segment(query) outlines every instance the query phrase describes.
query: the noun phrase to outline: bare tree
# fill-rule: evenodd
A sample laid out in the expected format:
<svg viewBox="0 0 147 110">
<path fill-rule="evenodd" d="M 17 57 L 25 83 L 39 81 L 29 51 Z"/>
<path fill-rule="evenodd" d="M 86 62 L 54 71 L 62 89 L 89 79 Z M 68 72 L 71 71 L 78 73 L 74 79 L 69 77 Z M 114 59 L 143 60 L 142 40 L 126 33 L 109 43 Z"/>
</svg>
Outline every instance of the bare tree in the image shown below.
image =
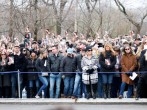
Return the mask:
<svg viewBox="0 0 147 110">
<path fill-rule="evenodd" d="M 63 13 L 65 8 L 65 4 L 66 5 L 68 0 L 59 0 L 59 5 L 58 7 L 55 1 L 56 0 L 52 0 L 52 3 L 49 3 L 49 0 L 45 1 L 46 0 L 43 0 L 44 3 L 49 6 L 52 6 L 53 8 L 56 21 L 56 30 L 57 34 L 61 34 L 61 25 L 64 20 L 66 17 L 66 16 L 63 17 Z M 73 1 L 74 0 L 72 0 L 70 4 L 69 8 L 70 10 L 71 5 Z M 67 13 L 65 15 L 67 15 L 69 11 L 67 8 Z"/>
<path fill-rule="evenodd" d="M 94 35 L 94 33 L 91 27 L 92 18 L 92 14 L 95 9 L 96 5 L 98 1 L 99 0 L 85 0 L 86 7 L 88 11 L 87 19 L 88 17 L 87 24 L 87 30 L 86 35 L 87 37 L 91 35 L 89 34 Z"/>
<path fill-rule="evenodd" d="M 140 34 L 140 33 L 144 20 L 147 16 L 147 10 L 145 13 L 141 18 L 140 22 L 135 21 L 126 11 L 126 9 L 124 5 L 118 0 L 114 0 L 116 5 L 117 5 L 118 8 L 120 12 L 124 14 L 129 21 L 136 27 L 136 34 Z"/>
<path fill-rule="evenodd" d="M 38 18 L 37 20 L 38 17 L 37 12 L 38 4 L 38 0 L 34 0 L 34 5 L 33 3 L 34 7 L 34 13 L 35 17 L 34 20 L 35 18 L 34 27 L 34 39 L 37 40 L 38 28 Z"/>
<path fill-rule="evenodd" d="M 9 36 L 12 40 L 13 34 L 13 27 L 14 15 L 13 17 L 14 13 L 13 15 L 14 8 L 13 4 L 14 0 L 10 0 L 10 4 L 9 17 Z"/>
</svg>

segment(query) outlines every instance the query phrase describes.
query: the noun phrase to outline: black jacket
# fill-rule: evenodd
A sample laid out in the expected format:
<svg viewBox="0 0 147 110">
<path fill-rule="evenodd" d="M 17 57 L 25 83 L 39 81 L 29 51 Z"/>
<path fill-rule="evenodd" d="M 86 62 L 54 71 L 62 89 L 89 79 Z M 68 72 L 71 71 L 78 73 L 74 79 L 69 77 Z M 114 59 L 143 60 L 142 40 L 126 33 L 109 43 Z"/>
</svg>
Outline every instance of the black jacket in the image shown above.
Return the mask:
<svg viewBox="0 0 147 110">
<path fill-rule="evenodd" d="M 101 53 L 99 59 L 100 67 L 100 71 L 103 72 L 114 72 L 115 71 L 116 57 L 117 56 L 113 55 L 111 51 L 106 51 L 106 55 L 105 57 L 103 53 Z M 110 61 L 110 65 L 107 65 L 106 63 L 106 59 L 109 59 Z"/>
<path fill-rule="evenodd" d="M 141 74 L 141 75 L 138 82 L 137 89 L 137 95 L 141 98 L 147 98 L 147 72 L 143 74 Z"/>
<path fill-rule="evenodd" d="M 14 64 L 10 64 L 12 65 L 8 65 L 8 71 L 15 71 L 15 67 Z M 12 54 L 7 57 L 12 57 L 14 60 L 14 54 Z"/>
<path fill-rule="evenodd" d="M 81 61 L 83 56 L 81 54 L 77 55 L 73 60 L 73 62 L 72 66 L 74 71 L 82 72 Z"/>
<path fill-rule="evenodd" d="M 0 87 L 5 86 L 11 86 L 11 74 L 9 73 L 0 73 Z M 8 60 L 6 60 L 6 65 L 3 65 L 2 67 L 1 63 L 1 59 L 0 61 L 0 72 L 7 72 L 8 71 L 8 67 L 7 63 L 8 65 Z"/>
<path fill-rule="evenodd" d="M 141 53 L 140 58 L 140 62 L 139 60 L 140 66 L 140 71 L 147 71 L 147 60 L 145 60 L 145 55 L 147 51 L 147 50 L 143 50 Z"/>
<path fill-rule="evenodd" d="M 50 72 L 50 65 L 48 59 L 49 58 L 44 58 L 42 59 L 38 58 L 35 65 L 37 69 L 38 72 Z M 46 66 L 44 65 L 45 63 L 46 60 Z"/>
<path fill-rule="evenodd" d="M 20 70 L 18 71 L 24 72 L 26 67 L 26 61 L 25 57 L 22 53 L 19 55 L 14 55 L 14 70 L 16 71 Z"/>
<path fill-rule="evenodd" d="M 38 78 L 37 69 L 35 65 L 36 64 L 36 60 L 37 59 L 33 60 L 30 58 L 28 58 L 27 61 L 27 72 L 29 72 L 28 75 L 28 80 L 36 80 Z M 34 73 L 35 71 L 37 73 Z M 33 73 L 31 73 L 32 71 Z"/>
<path fill-rule="evenodd" d="M 72 65 L 73 66 L 72 64 L 74 57 L 72 57 L 66 56 L 68 57 L 64 57 L 62 60 L 60 70 L 64 75 L 72 77 L 76 75 L 75 74 L 70 72 L 74 72 Z M 64 73 L 65 72 L 67 73 Z M 69 73 L 68 74 L 68 72 L 69 72 Z"/>
<path fill-rule="evenodd" d="M 53 72 L 60 72 L 61 61 L 62 61 L 63 56 L 59 54 L 56 56 L 53 54 L 48 57 L 48 58 L 50 66 L 50 71 Z"/>
</svg>

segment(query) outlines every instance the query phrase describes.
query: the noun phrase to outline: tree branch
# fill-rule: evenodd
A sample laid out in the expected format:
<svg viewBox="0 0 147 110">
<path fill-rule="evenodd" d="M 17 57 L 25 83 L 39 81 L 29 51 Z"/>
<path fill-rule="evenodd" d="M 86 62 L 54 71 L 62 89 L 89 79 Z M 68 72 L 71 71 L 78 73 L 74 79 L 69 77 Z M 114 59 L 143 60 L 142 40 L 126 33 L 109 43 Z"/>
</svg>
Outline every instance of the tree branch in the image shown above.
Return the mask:
<svg viewBox="0 0 147 110">
<path fill-rule="evenodd" d="M 127 13 L 125 8 L 122 3 L 118 0 L 114 0 L 118 8 L 126 17 L 134 26 L 138 27 L 140 24 L 133 20 Z"/>
<path fill-rule="evenodd" d="M 52 6 L 53 4 L 52 3 L 48 3 L 49 1 L 50 0 L 44 1 L 46 0 L 42 0 L 44 4 L 46 4 L 48 6 Z"/>
</svg>

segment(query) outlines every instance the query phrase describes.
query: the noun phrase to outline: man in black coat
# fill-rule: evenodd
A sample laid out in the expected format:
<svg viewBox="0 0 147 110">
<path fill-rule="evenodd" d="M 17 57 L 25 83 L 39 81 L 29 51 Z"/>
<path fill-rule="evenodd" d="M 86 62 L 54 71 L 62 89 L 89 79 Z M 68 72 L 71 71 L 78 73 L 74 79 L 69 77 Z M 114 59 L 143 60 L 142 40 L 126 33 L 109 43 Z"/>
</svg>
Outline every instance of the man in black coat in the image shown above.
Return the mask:
<svg viewBox="0 0 147 110">
<path fill-rule="evenodd" d="M 147 93 L 146 95 L 147 91 L 147 49 L 146 49 L 142 51 L 140 57 L 140 71 L 144 73 L 141 73 L 138 83 L 137 88 L 137 93 L 138 97 L 143 98 L 147 98 Z"/>
<path fill-rule="evenodd" d="M 14 71 L 17 71 L 24 72 L 24 70 L 26 65 L 25 61 L 26 62 L 25 56 L 20 52 L 20 46 L 19 45 L 15 45 L 14 50 Z M 17 73 L 16 75 L 15 73 L 11 75 L 11 79 L 12 89 L 12 98 L 16 98 L 16 87 L 18 82 L 17 77 Z M 19 81 L 20 85 L 20 96 L 22 92 L 22 87 L 23 89 L 22 84 L 23 80 L 23 76 L 24 75 L 20 74 L 20 83 Z"/>
</svg>

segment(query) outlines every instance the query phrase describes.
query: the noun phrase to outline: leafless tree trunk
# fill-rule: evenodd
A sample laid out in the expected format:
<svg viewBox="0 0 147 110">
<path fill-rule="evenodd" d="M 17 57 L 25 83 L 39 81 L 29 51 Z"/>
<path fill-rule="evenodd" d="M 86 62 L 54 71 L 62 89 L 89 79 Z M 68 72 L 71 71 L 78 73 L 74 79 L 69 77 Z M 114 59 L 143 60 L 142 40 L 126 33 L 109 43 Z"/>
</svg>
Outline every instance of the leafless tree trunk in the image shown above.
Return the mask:
<svg viewBox="0 0 147 110">
<path fill-rule="evenodd" d="M 34 16 L 35 14 L 34 20 L 35 18 L 34 27 L 34 40 L 37 40 L 38 28 L 38 19 L 36 18 L 38 18 L 37 14 L 38 0 L 34 0 Z"/>
<path fill-rule="evenodd" d="M 140 22 L 135 21 L 130 15 L 129 17 L 129 15 L 126 11 L 126 9 L 124 5 L 118 0 L 114 0 L 116 5 L 117 5 L 118 8 L 120 12 L 122 12 L 126 17 L 136 28 L 136 32 L 134 33 L 139 34 L 140 34 L 140 33 L 144 20 L 147 16 L 147 10 L 146 12 L 143 16 L 143 18 L 142 16 Z"/>
<path fill-rule="evenodd" d="M 56 0 L 52 0 L 52 3 L 50 4 L 49 5 L 48 1 L 43 0 L 44 3 L 49 6 L 52 6 L 54 11 L 56 22 L 56 30 L 57 34 L 61 34 L 61 25 L 63 21 L 63 14 L 65 6 L 67 2 L 67 0 L 61 0 L 59 1 L 60 5 L 59 10 L 58 12 L 57 7 L 55 1 Z M 58 13 L 59 13 L 59 14 L 58 15 Z"/>
<path fill-rule="evenodd" d="M 85 0 L 85 2 L 88 12 L 88 14 L 87 19 L 88 17 L 87 24 L 87 29 L 86 36 L 89 37 L 91 33 L 91 35 L 94 35 L 94 33 L 91 27 L 92 17 L 93 16 L 91 16 L 94 10 L 97 3 L 97 0 L 92 0 L 94 1 L 89 0 Z M 90 3 L 93 2 L 94 2 L 94 4 Z"/>
<path fill-rule="evenodd" d="M 13 17 L 14 18 L 13 14 L 14 16 L 13 12 L 14 8 L 13 4 L 14 0 L 10 0 L 10 8 L 9 13 L 10 11 L 9 16 L 9 36 L 12 40 L 13 34 L 13 19 L 14 21 Z"/>
</svg>

